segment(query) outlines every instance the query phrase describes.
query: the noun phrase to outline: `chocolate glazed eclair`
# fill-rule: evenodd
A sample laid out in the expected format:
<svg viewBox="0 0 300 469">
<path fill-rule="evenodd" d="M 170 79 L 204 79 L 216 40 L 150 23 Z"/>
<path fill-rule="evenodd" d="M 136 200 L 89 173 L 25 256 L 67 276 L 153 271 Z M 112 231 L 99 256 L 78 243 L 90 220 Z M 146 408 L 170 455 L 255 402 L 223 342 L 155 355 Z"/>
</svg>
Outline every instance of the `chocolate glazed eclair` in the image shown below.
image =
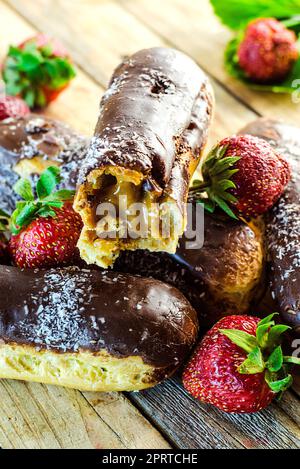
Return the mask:
<svg viewBox="0 0 300 469">
<path fill-rule="evenodd" d="M 19 177 L 34 178 L 49 166 L 57 166 L 61 167 L 62 182 L 59 188 L 75 189 L 80 161 L 88 144 L 88 139 L 75 133 L 64 123 L 39 115 L 32 114 L 21 118 L 10 118 L 0 122 L 0 197 L 1 201 L 0 208 L 10 213 L 14 210 L 17 197 L 13 190 L 13 186 Z"/>
<path fill-rule="evenodd" d="M 112 264 L 122 250 L 148 249 L 154 251 L 175 252 L 179 236 L 183 233 L 186 223 L 186 203 L 190 180 L 198 163 L 207 138 L 207 133 L 211 118 L 213 103 L 213 94 L 208 78 L 192 59 L 178 51 L 166 48 L 154 48 L 140 51 L 126 60 L 118 67 L 113 75 L 108 89 L 102 98 L 99 117 L 94 136 L 81 169 L 74 209 L 81 214 L 84 226 L 78 245 L 83 259 L 88 263 L 106 267 Z M 139 202 L 143 203 L 147 210 L 146 219 L 148 228 L 142 237 L 134 231 L 132 236 L 123 235 L 120 220 L 113 217 L 105 228 L 106 232 L 116 232 L 112 238 L 103 236 L 103 227 L 99 227 L 97 208 L 102 201 L 112 203 L 118 215 L 120 208 L 120 196 L 126 196 L 128 205 Z M 166 222 L 169 227 L 168 235 L 164 236 L 160 227 Z M 160 224 L 154 228 L 150 222 L 159 218 Z"/>
<path fill-rule="evenodd" d="M 187 242 L 192 242 L 185 235 L 181 237 L 175 254 L 149 252 L 140 250 L 123 252 L 117 260 L 114 266 L 115 270 L 148 276 L 164 281 L 178 288 L 188 299 L 197 312 L 201 331 L 210 328 L 221 318 L 230 314 L 245 314 L 249 312 L 250 306 L 254 299 L 258 300 L 263 293 L 263 267 L 264 263 L 263 230 L 261 223 L 249 223 L 233 220 L 221 213 L 212 214 L 205 212 L 204 217 L 203 246 L 192 249 L 187 249 Z"/>
<path fill-rule="evenodd" d="M 109 272 L 92 271 L 71 267 L 46 271 L 20 270 L 13 267 L 0 266 L 0 378 L 18 379 L 65 386 L 88 391 L 120 391 L 140 390 L 154 385 L 171 375 L 181 363 L 196 340 L 198 329 L 196 313 L 184 296 L 175 288 L 156 280 Z"/>
<path fill-rule="evenodd" d="M 266 140 L 287 158 L 292 168 L 292 179 L 282 197 L 266 216 L 266 241 L 269 264 L 269 276 L 272 295 L 278 304 L 279 310 L 285 322 L 294 327 L 296 333 L 300 334 L 300 127 L 289 125 L 269 119 L 259 119 L 245 128 L 242 132 L 255 135 Z"/>
</svg>

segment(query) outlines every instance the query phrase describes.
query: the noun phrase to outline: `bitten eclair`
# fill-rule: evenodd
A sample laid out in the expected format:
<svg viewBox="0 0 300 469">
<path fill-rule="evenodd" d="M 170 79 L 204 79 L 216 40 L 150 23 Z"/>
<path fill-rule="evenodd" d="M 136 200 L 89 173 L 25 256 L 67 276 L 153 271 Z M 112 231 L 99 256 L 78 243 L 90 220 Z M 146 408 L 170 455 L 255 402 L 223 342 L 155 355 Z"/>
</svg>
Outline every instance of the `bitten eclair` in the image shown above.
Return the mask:
<svg viewBox="0 0 300 469">
<path fill-rule="evenodd" d="M 242 133 L 249 133 L 265 139 L 286 157 L 291 166 L 292 172 L 292 179 L 285 192 L 277 203 L 266 216 L 266 241 L 269 265 L 269 278 L 272 295 L 278 304 L 280 312 L 285 322 L 294 327 L 296 332 L 300 334 L 300 131 L 299 127 L 294 126 L 268 119 L 260 119 L 244 128 Z"/>
<path fill-rule="evenodd" d="M 41 271 L 28 270 L 22 271 L 12 267 L 0 266 L 0 378 L 18 379 L 58 385 L 91 391 L 123 391 L 138 390 L 153 386 L 173 373 L 183 360 L 196 340 L 198 329 L 196 313 L 184 296 L 175 288 L 156 280 L 109 272 L 84 270 L 74 267 Z"/>
<path fill-rule="evenodd" d="M 42 116 L 32 114 L 21 118 L 10 118 L 0 122 L 0 188 L 1 208 L 10 214 L 14 209 L 17 197 L 13 190 L 14 183 L 21 177 L 33 178 L 49 166 L 60 166 L 62 178 L 61 188 L 75 189 L 80 161 L 84 154 L 83 150 L 88 146 L 88 139 L 75 133 L 64 123 Z"/>
<path fill-rule="evenodd" d="M 190 179 L 197 165 L 207 138 L 207 133 L 211 118 L 213 102 L 213 94 L 208 78 L 192 59 L 178 51 L 166 48 L 153 48 L 140 51 L 124 61 L 113 74 L 109 87 L 101 100 L 100 113 L 93 138 L 80 171 L 78 188 L 74 206 L 83 219 L 84 226 L 78 245 L 83 259 L 88 263 L 106 267 L 113 264 L 122 250 L 148 249 L 154 251 L 175 252 L 179 236 L 183 233 L 186 223 L 186 203 Z M 142 234 L 134 227 L 130 213 L 124 225 L 121 221 L 121 196 L 126 197 L 127 207 L 141 202 L 146 212 L 144 216 L 146 227 Z M 111 216 L 104 227 L 100 222 L 97 207 L 102 203 L 110 203 L 115 209 L 115 216 Z M 164 224 L 168 226 L 167 234 L 162 233 Z M 114 233 L 109 238 L 106 233 Z"/>
</svg>

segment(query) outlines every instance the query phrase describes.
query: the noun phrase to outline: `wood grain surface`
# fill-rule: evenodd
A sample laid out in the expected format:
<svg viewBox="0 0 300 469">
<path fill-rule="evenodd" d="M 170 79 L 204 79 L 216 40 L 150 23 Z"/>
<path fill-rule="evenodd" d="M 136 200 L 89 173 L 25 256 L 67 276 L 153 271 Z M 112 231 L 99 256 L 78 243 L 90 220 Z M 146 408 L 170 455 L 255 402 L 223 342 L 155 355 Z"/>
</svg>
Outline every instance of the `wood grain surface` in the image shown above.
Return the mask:
<svg viewBox="0 0 300 469">
<path fill-rule="evenodd" d="M 114 68 L 122 58 L 141 48 L 162 45 L 178 48 L 192 56 L 211 77 L 216 97 L 216 111 L 210 134 L 210 144 L 223 137 L 238 130 L 259 115 L 277 117 L 300 124 L 300 106 L 292 103 L 290 96 L 277 96 L 266 93 L 255 93 L 229 77 L 222 68 L 222 56 L 225 44 L 231 33 L 214 17 L 208 0 L 14 0 L 0 1 L 1 34 L 0 39 L 0 56 L 4 55 L 9 44 L 19 42 L 39 30 L 59 37 L 70 51 L 78 68 L 78 74 L 69 89 L 47 108 L 46 114 L 65 121 L 81 132 L 91 136 L 97 117 L 100 98 Z M 48 386 L 2 380 L 0 384 L 0 446 L 4 448 L 270 448 L 300 448 L 299 419 L 299 399 L 293 391 L 285 394 L 282 401 L 255 415 L 227 415 L 196 401 L 184 391 L 178 377 L 147 391 L 127 394 L 107 393 L 85 393 Z"/>
</svg>

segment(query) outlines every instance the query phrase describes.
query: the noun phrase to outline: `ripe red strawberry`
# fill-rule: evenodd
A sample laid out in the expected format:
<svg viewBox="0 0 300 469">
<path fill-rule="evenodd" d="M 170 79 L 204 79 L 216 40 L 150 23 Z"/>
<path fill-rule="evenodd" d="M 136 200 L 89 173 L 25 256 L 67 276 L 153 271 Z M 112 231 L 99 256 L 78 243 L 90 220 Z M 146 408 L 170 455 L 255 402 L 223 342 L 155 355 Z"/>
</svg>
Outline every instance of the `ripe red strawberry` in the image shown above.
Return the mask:
<svg viewBox="0 0 300 469">
<path fill-rule="evenodd" d="M 15 265 L 21 268 L 50 267 L 69 264 L 78 261 L 78 251 L 76 246 L 82 227 L 81 217 L 72 209 L 72 201 L 75 191 L 63 190 L 55 190 L 61 180 L 59 167 L 48 167 L 41 175 L 37 182 L 34 192 L 28 179 L 20 179 L 14 187 L 15 192 L 24 200 L 17 202 L 17 207 L 8 223 L 13 234 L 9 242 L 9 252 Z M 37 193 L 37 199 L 34 198 Z"/>
<path fill-rule="evenodd" d="M 283 156 L 273 149 L 269 143 L 256 137 L 247 135 L 227 137 L 213 148 L 203 166 L 203 183 L 197 183 L 191 190 L 196 193 L 206 191 L 208 196 L 207 209 L 213 212 L 216 204 L 229 215 L 236 218 L 228 204 L 232 206 L 235 213 L 243 217 L 254 217 L 264 213 L 273 206 L 282 194 L 291 177 L 290 166 Z"/>
<path fill-rule="evenodd" d="M 260 321 L 259 318 L 247 316 L 228 316 L 220 320 L 206 335 L 195 351 L 183 374 L 183 385 L 195 398 L 213 405 L 226 412 L 233 413 L 251 413 L 259 411 L 269 405 L 277 393 L 283 392 L 292 382 L 292 376 L 285 371 L 289 363 L 300 364 L 300 359 L 292 357 L 283 357 L 281 346 L 279 345 L 280 337 L 289 327 L 282 325 L 276 325 L 272 319 L 274 314 Z"/>
<path fill-rule="evenodd" d="M 25 100 L 30 108 L 39 107 L 44 107 L 52 101 L 68 86 L 70 81 L 75 75 L 75 71 L 70 57 L 63 45 L 58 41 L 44 34 L 39 34 L 28 39 L 17 46 L 11 46 L 4 62 L 2 72 L 8 94 L 22 96 Z"/>
<path fill-rule="evenodd" d="M 26 103 L 21 99 L 17 97 L 12 96 L 8 96 L 3 94 L 4 95 L 0 95 L 0 121 L 1 121 L 7 118 L 15 118 L 22 117 L 28 115 L 30 111 Z"/>
<path fill-rule="evenodd" d="M 238 50 L 238 58 L 240 66 L 251 80 L 261 83 L 275 83 L 284 79 L 291 70 L 299 55 L 296 43 L 297 39 L 296 35 L 293 31 L 289 30 L 280 22 L 273 18 L 259 18 L 249 23 L 246 30 L 244 38 L 240 44 Z"/>
<path fill-rule="evenodd" d="M 9 244 L 9 250 L 13 261 L 15 265 L 22 268 L 50 267 L 63 265 L 71 263 L 77 257 L 76 246 L 82 227 L 82 222 L 80 216 L 72 209 L 72 204 L 67 202 L 61 209 L 54 209 L 56 214 L 54 217 L 38 218 L 33 221 L 18 234 L 11 237 Z"/>
</svg>

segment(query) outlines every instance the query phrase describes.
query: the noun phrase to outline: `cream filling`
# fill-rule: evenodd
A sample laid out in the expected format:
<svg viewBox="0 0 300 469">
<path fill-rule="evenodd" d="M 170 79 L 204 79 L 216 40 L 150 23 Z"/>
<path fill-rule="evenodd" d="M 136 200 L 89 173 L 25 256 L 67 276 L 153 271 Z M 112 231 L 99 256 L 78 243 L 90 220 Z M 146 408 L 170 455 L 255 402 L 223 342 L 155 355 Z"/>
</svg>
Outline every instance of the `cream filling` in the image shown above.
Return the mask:
<svg viewBox="0 0 300 469">
<path fill-rule="evenodd" d="M 155 368 L 144 363 L 141 357 L 131 356 L 124 358 L 116 358 L 103 350 L 95 354 L 84 351 L 77 353 L 58 353 L 46 350 L 38 351 L 33 347 L 28 346 L 4 344 L 0 346 L 0 378 L 13 379 L 29 381 L 62 386 L 88 391 L 108 392 L 113 391 L 129 391 L 145 389 L 156 384 L 153 374 Z"/>
<path fill-rule="evenodd" d="M 122 250 L 147 249 L 153 251 L 164 251 L 172 253 L 176 251 L 178 239 L 185 227 L 185 220 L 175 200 L 168 196 L 162 196 L 160 191 L 143 190 L 143 176 L 138 172 L 121 168 L 109 167 L 105 171 L 101 170 L 92 171 L 86 183 L 81 186 L 75 200 L 74 208 L 81 214 L 84 225 L 78 244 L 81 256 L 88 264 L 96 264 L 104 268 L 112 265 Z M 98 203 L 111 205 L 112 213 L 99 220 L 97 207 Z M 141 204 L 137 210 L 135 204 Z"/>
</svg>

